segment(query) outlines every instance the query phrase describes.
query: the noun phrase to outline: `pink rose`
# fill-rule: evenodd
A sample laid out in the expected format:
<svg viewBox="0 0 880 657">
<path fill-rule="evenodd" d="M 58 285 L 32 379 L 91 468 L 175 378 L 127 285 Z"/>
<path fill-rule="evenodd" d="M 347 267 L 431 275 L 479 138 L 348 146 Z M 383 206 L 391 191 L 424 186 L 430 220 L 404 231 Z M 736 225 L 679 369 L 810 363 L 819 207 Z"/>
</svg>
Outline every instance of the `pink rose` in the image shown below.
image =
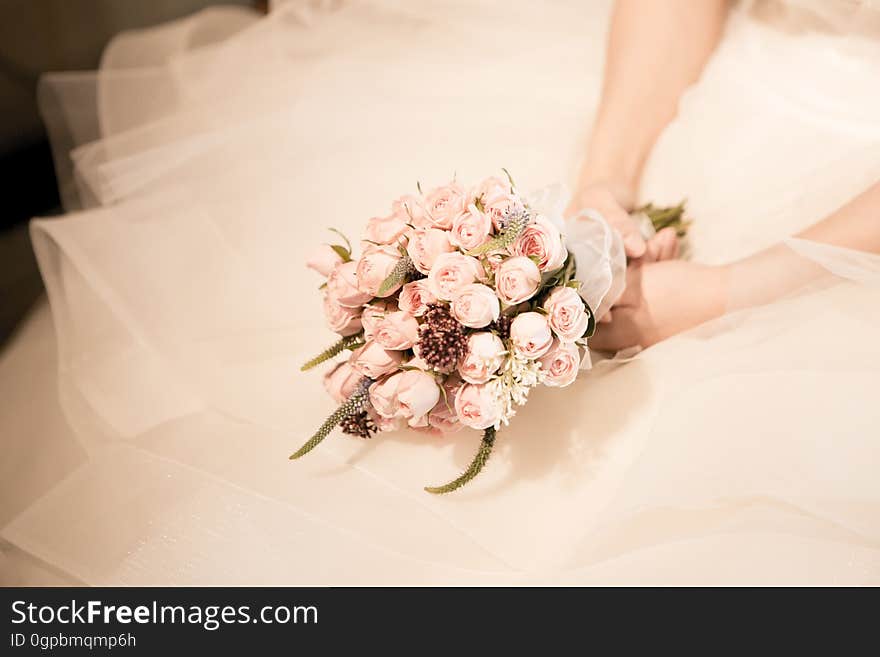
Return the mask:
<svg viewBox="0 0 880 657">
<path fill-rule="evenodd" d="M 442 386 L 445 394 L 441 395 L 440 399 L 433 409 L 428 414 L 428 425 L 442 433 L 450 433 L 461 430 L 463 426 L 459 421 L 454 405 L 454 401 L 458 390 L 462 385 L 462 381 L 457 376 L 452 376 L 445 379 Z"/>
<path fill-rule="evenodd" d="M 483 179 L 471 192 L 471 197 L 474 201 L 479 200 L 484 203 L 499 197 L 512 194 L 511 186 L 509 181 L 503 178 L 496 176 Z"/>
<path fill-rule="evenodd" d="M 362 378 L 361 374 L 352 368 L 349 362 L 338 363 L 334 368 L 324 375 L 323 381 L 325 389 L 328 393 L 337 403 L 341 403 L 353 394 L 359 382 Z"/>
<path fill-rule="evenodd" d="M 375 412 L 381 417 L 386 418 L 395 418 L 397 410 L 396 393 L 399 378 L 404 372 L 399 372 L 387 377 L 385 377 L 371 384 L 369 390 L 369 397 L 370 405 Z"/>
<path fill-rule="evenodd" d="M 372 407 L 368 407 L 367 412 L 371 419 L 377 427 L 379 432 L 394 431 L 399 429 L 401 422 L 399 418 L 386 418 L 380 415 Z"/>
<path fill-rule="evenodd" d="M 349 308 L 359 307 L 371 299 L 373 295 L 361 291 L 358 287 L 357 268 L 359 263 L 352 261 L 335 266 L 327 281 L 327 291 L 330 297 L 340 305 Z"/>
<path fill-rule="evenodd" d="M 420 370 L 410 370 L 393 375 L 370 386 L 370 403 L 379 415 L 388 418 L 407 418 L 411 426 L 428 426 L 427 415 L 435 406 L 440 398 L 440 390 L 433 376 Z"/>
<path fill-rule="evenodd" d="M 510 337 L 516 351 L 527 358 L 534 359 L 544 355 L 551 348 L 553 341 L 553 335 L 545 315 L 535 312 L 525 312 L 516 316 L 511 323 L 510 332 Z"/>
<path fill-rule="evenodd" d="M 500 419 L 500 410 L 489 387 L 485 385 L 464 384 L 458 391 L 455 397 L 455 409 L 460 422 L 466 426 L 476 429 L 485 429 L 496 424 Z"/>
<path fill-rule="evenodd" d="M 387 315 L 397 311 L 397 305 L 391 300 L 379 300 L 371 303 L 363 308 L 361 319 L 366 340 L 372 340 L 379 324 Z"/>
<path fill-rule="evenodd" d="M 343 259 L 330 245 L 324 244 L 317 250 L 313 254 L 306 262 L 306 266 L 311 269 L 326 277 L 330 275 L 336 266 L 343 263 Z"/>
<path fill-rule="evenodd" d="M 382 217 L 373 217 L 368 220 L 364 236 L 365 240 L 383 245 L 394 244 L 410 229 L 408 225 L 408 216 L 404 213 L 392 212 L 392 214 Z"/>
<path fill-rule="evenodd" d="M 474 201 L 479 200 L 485 213 L 489 218 L 496 230 L 502 230 L 502 220 L 507 213 L 523 209 L 523 204 L 519 196 L 512 192 L 510 183 L 498 177 L 492 177 L 483 181 L 473 190 L 472 194 Z"/>
<path fill-rule="evenodd" d="M 420 279 L 406 284 L 402 286 L 398 299 L 398 304 L 400 309 L 416 317 L 421 316 L 427 309 L 428 304 L 434 303 L 437 300 L 431 291 L 425 279 Z"/>
<path fill-rule="evenodd" d="M 374 340 L 370 340 L 364 345 L 352 352 L 350 359 L 353 368 L 363 375 L 376 380 L 381 376 L 397 370 L 403 358 L 401 351 L 387 351 Z"/>
<path fill-rule="evenodd" d="M 449 241 L 449 235 L 447 231 L 435 228 L 419 229 L 412 232 L 407 247 L 407 252 L 417 270 L 424 274 L 429 273 L 435 261 L 440 254 L 453 251 L 454 247 Z"/>
<path fill-rule="evenodd" d="M 575 289 L 568 287 L 556 287 L 549 294 L 543 305 L 548 314 L 549 324 L 561 342 L 572 343 L 583 336 L 587 329 L 589 322 L 589 316 L 583 301 Z"/>
<path fill-rule="evenodd" d="M 473 283 L 464 286 L 456 292 L 452 299 L 451 310 L 452 315 L 463 325 L 472 328 L 481 328 L 498 319 L 500 312 L 500 304 L 494 290 L 484 284 Z"/>
<path fill-rule="evenodd" d="M 369 246 L 364 252 L 357 265 L 357 279 L 359 289 L 373 297 L 378 296 L 379 289 L 384 281 L 392 271 L 401 257 L 396 248 L 388 246 Z M 381 295 L 385 297 L 392 295 L 401 285 L 397 286 Z"/>
<path fill-rule="evenodd" d="M 417 228 L 430 227 L 431 223 L 424 208 L 424 199 L 420 196 L 410 194 L 401 197 L 392 203 L 392 212 L 398 214 L 402 217 L 405 217 L 406 222 Z"/>
<path fill-rule="evenodd" d="M 514 256 L 503 261 L 496 271 L 496 291 L 499 298 L 507 305 L 516 305 L 532 297 L 539 288 L 541 281 L 541 273 L 536 264 L 526 256 Z"/>
<path fill-rule="evenodd" d="M 454 216 L 465 210 L 466 204 L 466 195 L 461 186 L 454 182 L 434 189 L 426 195 L 424 208 L 434 227 L 450 230 Z"/>
<path fill-rule="evenodd" d="M 543 383 L 551 387 L 564 387 L 569 385 L 576 379 L 581 361 L 578 347 L 572 343 L 563 343 L 557 340 L 546 354 L 540 358 L 541 370 L 544 374 Z"/>
<path fill-rule="evenodd" d="M 419 338 L 419 324 L 415 318 L 406 312 L 398 311 L 386 315 L 377 325 L 373 339 L 386 349 L 399 351 L 411 348 Z"/>
<path fill-rule="evenodd" d="M 454 217 L 449 235 L 449 241 L 464 251 L 469 251 L 481 245 L 487 241 L 492 229 L 492 222 L 488 215 L 481 212 L 472 204 L 463 212 Z"/>
<path fill-rule="evenodd" d="M 483 274 L 482 267 L 477 259 L 460 253 L 456 252 L 442 254 L 437 257 L 427 279 L 431 291 L 438 299 L 449 300 L 463 287 L 472 283 Z"/>
<path fill-rule="evenodd" d="M 478 332 L 470 335 L 468 339 L 468 350 L 465 356 L 459 364 L 458 370 L 462 378 L 469 383 L 478 384 L 486 383 L 497 371 L 504 361 L 507 352 L 503 343 L 498 336 L 490 332 Z"/>
<path fill-rule="evenodd" d="M 511 247 L 511 254 L 519 256 L 531 256 L 538 259 L 538 268 L 543 272 L 550 272 L 560 269 L 565 262 L 568 254 L 563 242 L 559 229 L 548 219 L 542 215 L 538 215 L 529 223 Z"/>
<path fill-rule="evenodd" d="M 349 336 L 358 333 L 362 327 L 360 310 L 342 306 L 333 300 L 329 294 L 324 294 L 324 311 L 329 327 L 335 332 L 343 336 Z"/>
</svg>

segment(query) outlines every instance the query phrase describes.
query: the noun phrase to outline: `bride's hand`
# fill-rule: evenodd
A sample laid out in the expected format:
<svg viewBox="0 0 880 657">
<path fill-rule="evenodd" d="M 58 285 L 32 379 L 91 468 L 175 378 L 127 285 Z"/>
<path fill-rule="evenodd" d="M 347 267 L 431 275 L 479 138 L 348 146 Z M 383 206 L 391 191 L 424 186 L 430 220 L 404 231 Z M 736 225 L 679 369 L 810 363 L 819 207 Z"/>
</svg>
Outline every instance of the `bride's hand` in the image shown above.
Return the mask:
<svg viewBox="0 0 880 657">
<path fill-rule="evenodd" d="M 593 209 L 600 213 L 613 228 L 618 231 L 623 239 L 625 253 L 629 259 L 641 259 L 648 262 L 676 258 L 679 253 L 679 241 L 674 228 L 667 228 L 660 231 L 647 242 L 642 236 L 638 224 L 625 208 L 634 206 L 634 193 L 623 187 L 618 188 L 603 184 L 591 184 L 582 187 L 573 194 L 571 202 L 566 211 L 566 216 L 573 216 L 583 209 Z"/>
<path fill-rule="evenodd" d="M 614 351 L 635 346 L 646 347 L 723 314 L 727 303 L 727 269 L 719 266 L 710 266 L 679 260 L 670 260 L 661 262 L 647 263 L 636 261 L 627 268 L 627 285 L 624 294 L 612 309 L 610 320 L 599 324 L 597 332 L 589 341 L 590 347 L 603 351 Z"/>
</svg>

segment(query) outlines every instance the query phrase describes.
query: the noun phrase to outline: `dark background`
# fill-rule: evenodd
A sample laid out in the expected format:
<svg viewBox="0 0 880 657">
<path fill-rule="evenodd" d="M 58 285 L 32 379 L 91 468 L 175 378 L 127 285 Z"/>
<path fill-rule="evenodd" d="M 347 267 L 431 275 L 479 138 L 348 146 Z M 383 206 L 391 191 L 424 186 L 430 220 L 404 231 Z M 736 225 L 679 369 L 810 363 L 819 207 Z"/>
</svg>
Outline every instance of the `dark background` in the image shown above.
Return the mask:
<svg viewBox="0 0 880 657">
<path fill-rule="evenodd" d="M 97 68 L 102 50 L 112 36 L 122 30 L 155 25 L 198 11 L 210 5 L 228 4 L 249 5 L 265 11 L 266 0 L 89 0 L 0 0 L 0 200 L 0 334 L 0 349 L 5 345 L 19 323 L 44 291 L 28 236 L 27 224 L 31 218 L 62 213 L 51 154 L 35 100 L 36 85 L 41 74 L 48 71 L 89 70 Z"/>
</svg>

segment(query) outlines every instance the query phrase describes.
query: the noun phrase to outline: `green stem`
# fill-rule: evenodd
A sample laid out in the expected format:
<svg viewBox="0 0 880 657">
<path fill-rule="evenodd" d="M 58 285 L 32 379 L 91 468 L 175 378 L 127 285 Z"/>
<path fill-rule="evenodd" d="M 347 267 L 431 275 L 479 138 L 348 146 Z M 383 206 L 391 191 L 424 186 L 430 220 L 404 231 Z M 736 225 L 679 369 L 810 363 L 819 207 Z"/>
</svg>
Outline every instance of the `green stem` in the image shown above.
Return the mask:
<svg viewBox="0 0 880 657">
<path fill-rule="evenodd" d="M 681 201 L 678 205 L 669 207 L 656 207 L 650 203 L 636 210 L 637 213 L 644 213 L 651 221 L 656 232 L 668 227 L 673 227 L 679 237 L 684 237 L 691 222 L 684 218 L 685 208 L 685 201 Z"/>
<path fill-rule="evenodd" d="M 463 486 L 479 474 L 488 460 L 494 444 L 496 435 L 496 431 L 494 427 L 490 427 L 485 430 L 478 450 L 470 464 L 464 472 L 456 479 L 442 486 L 432 487 L 425 487 L 425 491 L 435 494 L 443 494 L 451 492 Z"/>
<path fill-rule="evenodd" d="M 315 434 L 294 453 L 288 459 L 293 460 L 297 459 L 308 453 L 324 440 L 335 427 L 346 418 L 363 411 L 368 403 L 369 395 L 369 387 L 373 382 L 369 377 L 363 377 L 358 383 L 356 388 L 352 395 L 327 418 Z"/>
<path fill-rule="evenodd" d="M 359 333 L 352 336 L 343 337 L 335 343 L 301 366 L 301 371 L 307 371 L 328 360 L 334 357 L 346 349 L 351 350 L 355 349 L 364 344 L 362 340 L 363 334 Z"/>
</svg>

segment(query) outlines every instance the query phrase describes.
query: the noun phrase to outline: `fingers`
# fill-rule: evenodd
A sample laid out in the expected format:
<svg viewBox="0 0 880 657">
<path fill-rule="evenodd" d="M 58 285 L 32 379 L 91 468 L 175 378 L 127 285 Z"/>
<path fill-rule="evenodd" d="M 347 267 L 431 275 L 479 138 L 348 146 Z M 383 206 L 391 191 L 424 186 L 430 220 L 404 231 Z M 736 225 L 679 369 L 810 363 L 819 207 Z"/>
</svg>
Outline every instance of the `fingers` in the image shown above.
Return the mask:
<svg viewBox="0 0 880 657">
<path fill-rule="evenodd" d="M 645 259 L 650 262 L 660 261 L 677 258 L 680 252 L 680 242 L 677 236 L 675 229 L 671 227 L 667 227 L 658 232 L 648 243 L 646 256 Z"/>
</svg>

